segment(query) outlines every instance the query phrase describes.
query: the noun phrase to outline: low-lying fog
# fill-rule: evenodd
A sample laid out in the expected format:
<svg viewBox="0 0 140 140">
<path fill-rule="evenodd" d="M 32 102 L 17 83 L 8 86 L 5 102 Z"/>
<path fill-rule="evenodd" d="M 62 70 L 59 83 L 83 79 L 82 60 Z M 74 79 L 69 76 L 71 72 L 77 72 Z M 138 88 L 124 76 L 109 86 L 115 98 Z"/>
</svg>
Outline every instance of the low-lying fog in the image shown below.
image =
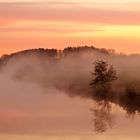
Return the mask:
<svg viewBox="0 0 140 140">
<path fill-rule="evenodd" d="M 80 95 L 87 94 L 87 93 L 91 88 L 89 84 L 93 78 L 91 74 L 94 70 L 94 66 L 93 63 L 97 60 L 103 60 L 108 62 L 108 63 L 113 65 L 117 72 L 117 76 L 118 78 L 113 84 L 113 86 L 117 92 L 121 92 L 122 91 L 128 86 L 133 86 L 139 93 L 140 89 L 139 83 L 140 81 L 140 72 L 139 74 L 140 66 L 140 56 L 136 55 L 131 56 L 115 55 L 108 55 L 101 53 L 93 52 L 89 52 L 85 51 L 87 52 L 75 53 L 70 55 L 55 59 L 50 59 L 34 54 L 27 55 L 23 55 L 16 57 L 12 58 L 1 68 L 1 72 L 0 72 L 2 76 L 1 79 L 6 79 L 5 78 L 9 79 L 9 83 L 11 79 L 19 82 L 30 83 L 34 83 L 38 86 L 39 86 L 43 89 L 45 94 L 51 90 L 70 91 L 70 95 Z M 3 80 L 1 80 L 1 85 L 3 82 Z"/>
<path fill-rule="evenodd" d="M 23 55 L 9 59 L 5 64 L 1 66 L 0 71 L 0 114 L 0 133 L 3 134 L 31 134 L 44 135 L 46 134 L 50 136 L 54 135 L 58 137 L 51 138 L 54 139 L 59 137 L 61 138 L 60 134 L 64 136 L 73 139 L 79 136 L 79 140 L 84 137 L 88 137 L 89 140 L 93 138 L 90 134 L 92 130 L 92 114 L 90 108 L 93 108 L 95 104 L 94 100 L 91 98 L 92 88 L 90 85 L 92 78 L 91 72 L 95 71 L 93 63 L 97 60 L 103 60 L 113 65 L 117 72 L 118 79 L 113 83 L 113 90 L 119 94 L 123 94 L 123 92 L 127 86 L 132 86 L 136 88 L 137 93 L 140 93 L 140 85 L 139 87 L 140 75 L 139 71 L 140 69 L 140 56 L 136 55 L 131 56 L 117 55 L 107 55 L 102 53 L 96 52 L 87 52 L 76 53 L 65 56 L 54 58 L 41 57 L 41 56 L 34 54 L 27 55 Z M 124 124 L 124 119 L 121 118 L 124 113 L 123 109 L 115 107 L 113 110 L 114 114 L 117 114 L 121 123 L 123 123 L 118 127 L 108 133 L 106 137 L 111 138 L 116 138 L 117 140 L 117 136 L 113 137 L 116 131 L 117 135 L 123 135 L 122 138 L 128 138 L 128 136 L 128 132 L 133 133 L 129 137 L 131 139 L 135 133 L 136 139 L 140 138 L 139 137 L 137 130 L 139 130 L 139 126 L 138 119 L 133 125 L 131 124 L 134 131 L 130 131 L 133 129 L 128 129 L 129 127 L 128 123 Z M 9 139 L 4 137 L 1 134 L 0 137 L 7 139 Z M 128 125 L 127 129 L 121 126 L 127 126 Z M 120 133 L 120 130 L 120 126 L 123 128 Z M 121 132 L 127 133 L 127 135 L 125 135 Z M 113 136 L 111 137 L 108 134 L 112 134 Z M 74 98 L 68 98 L 71 97 L 76 97 Z"/>
</svg>

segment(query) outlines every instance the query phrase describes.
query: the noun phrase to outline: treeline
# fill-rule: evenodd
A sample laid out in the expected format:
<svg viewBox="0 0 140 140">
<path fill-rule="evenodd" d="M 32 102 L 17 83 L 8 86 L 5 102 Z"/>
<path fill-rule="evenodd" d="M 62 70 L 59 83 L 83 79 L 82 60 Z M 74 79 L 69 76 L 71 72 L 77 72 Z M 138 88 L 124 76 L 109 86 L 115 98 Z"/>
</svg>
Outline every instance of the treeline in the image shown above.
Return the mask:
<svg viewBox="0 0 140 140">
<path fill-rule="evenodd" d="M 77 47 L 69 47 L 62 49 L 64 50 L 50 49 L 47 48 L 47 49 L 44 48 L 32 49 L 22 51 L 10 54 L 11 55 L 6 54 L 2 55 L 0 59 L 0 60 L 4 60 L 10 58 L 16 57 L 22 55 L 26 56 L 27 55 L 31 55 L 33 54 L 43 56 L 51 57 L 66 56 L 74 53 L 78 54 L 76 53 L 90 51 L 97 52 L 109 55 L 110 54 L 115 54 L 115 51 L 111 49 L 109 49 L 101 48 L 101 49 L 93 47 L 94 46 L 79 46 Z"/>
<path fill-rule="evenodd" d="M 0 58 L 0 62 L 4 60 L 6 60 L 16 57 L 24 56 L 35 55 L 41 57 L 56 58 L 60 58 L 66 56 L 68 56 L 72 54 L 76 54 L 77 56 L 77 54 L 82 52 L 99 53 L 105 55 L 109 55 L 125 57 L 129 56 L 121 53 L 116 53 L 115 50 L 111 49 L 99 48 L 97 48 L 93 46 L 78 46 L 76 47 L 67 47 L 62 50 L 54 49 L 55 48 L 50 49 L 46 48 L 28 49 L 29 50 L 20 51 L 15 53 L 9 54 L 3 54 Z M 140 55 L 138 54 L 132 54 L 131 57 L 139 57 Z"/>
<path fill-rule="evenodd" d="M 67 55 L 73 53 L 83 52 L 90 51 L 98 52 L 106 54 L 115 54 L 115 51 L 111 49 L 107 49 L 103 48 L 100 49 L 92 46 L 80 46 L 82 47 L 78 46 L 80 47 L 68 47 L 63 50 L 63 54 Z"/>
<path fill-rule="evenodd" d="M 18 57 L 22 55 L 22 56 L 33 55 L 34 54 L 35 55 L 39 55 L 44 56 L 53 57 L 57 56 L 57 49 L 49 49 L 40 48 L 36 49 L 31 49 L 18 52 L 10 54 L 11 55 L 5 54 L 1 56 L 1 60 L 4 60 L 9 58 Z"/>
</svg>

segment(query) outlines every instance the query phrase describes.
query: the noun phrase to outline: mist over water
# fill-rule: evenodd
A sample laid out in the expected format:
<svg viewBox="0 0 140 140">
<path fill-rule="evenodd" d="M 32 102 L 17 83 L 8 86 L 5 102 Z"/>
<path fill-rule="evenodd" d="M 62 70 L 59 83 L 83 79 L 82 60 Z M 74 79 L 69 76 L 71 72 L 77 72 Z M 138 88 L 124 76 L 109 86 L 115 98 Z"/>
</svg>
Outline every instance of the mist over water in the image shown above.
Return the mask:
<svg viewBox="0 0 140 140">
<path fill-rule="evenodd" d="M 11 120 L 12 114 L 15 121 L 18 117 L 20 119 L 16 121 L 18 130 L 18 133 L 28 132 L 31 133 L 46 133 L 44 123 L 46 120 L 46 125 L 50 124 L 47 129 L 48 133 L 53 134 L 53 128 L 50 130 L 52 123 L 56 128 L 56 132 L 61 124 L 58 123 L 61 116 L 65 121 L 65 117 L 71 117 L 72 110 L 69 108 L 74 107 L 77 113 L 82 113 L 77 116 L 83 116 L 83 112 L 81 112 L 82 109 L 86 110 L 87 114 L 93 115 L 94 121 L 96 117 L 97 130 L 102 132 L 106 131 L 108 127 L 114 127 L 114 118 L 112 112 L 112 102 L 120 106 L 125 110 L 131 113 L 136 111 L 140 108 L 139 99 L 132 103 L 122 98 L 118 101 L 118 97 L 121 97 L 126 92 L 126 88 L 131 87 L 135 88 L 136 93 L 139 94 L 140 93 L 140 89 L 139 85 L 140 77 L 139 71 L 140 67 L 140 55 L 130 55 L 130 56 L 114 54 L 107 54 L 99 52 L 85 51 L 76 53 L 71 53 L 68 55 L 58 55 L 55 57 L 50 57 L 39 55 L 35 53 L 32 53 L 24 55 L 19 55 L 11 58 L 1 63 L 0 71 L 1 99 L 1 110 L 7 110 L 0 113 L 3 114 L 2 121 L 6 116 L 11 115 L 6 119 Z M 109 101 L 105 100 L 100 104 L 94 99 L 93 92 L 93 88 L 89 85 L 93 77 L 90 73 L 94 71 L 94 67 L 93 63 L 97 60 L 103 60 L 113 65 L 117 72 L 118 79 L 112 83 L 112 89 L 115 96 L 118 95 L 115 99 L 109 99 Z M 17 129 L 12 127 L 14 124 L 9 121 L 6 125 L 3 123 L 4 128 L 1 128 L 0 131 L 3 132 L 7 131 L 10 133 L 16 133 Z M 71 107 L 66 106 L 63 111 L 58 109 L 55 105 L 67 105 L 68 101 L 71 105 Z M 52 107 L 59 111 L 55 112 L 51 111 L 54 113 L 49 116 L 44 113 L 46 108 L 50 113 Z M 55 116 L 57 116 L 51 121 L 55 121 L 58 116 L 58 121 L 56 127 L 54 122 L 49 123 L 48 120 Z M 83 124 L 81 128 L 84 128 L 84 125 L 88 128 L 91 122 L 87 121 L 89 124 Z M 79 97 L 83 100 L 87 100 L 88 103 L 83 103 L 83 101 L 79 101 Z M 64 111 L 67 113 L 63 116 L 59 115 Z M 21 120 L 25 121 L 25 125 L 19 123 Z M 68 96 L 72 97 L 76 97 L 78 98 L 73 98 L 69 101 Z M 72 129 L 73 127 L 66 121 L 68 126 Z M 93 119 L 85 115 L 84 118 Z M 85 130 L 83 129 L 79 135 L 83 132 L 83 134 Z M 30 127 L 36 124 L 37 127 Z M 28 120 L 31 123 L 28 126 Z M 41 118 L 43 120 L 39 122 Z M 104 121 L 100 123 L 102 119 Z M 60 100 L 61 97 L 63 101 Z M 95 105 L 95 100 L 97 103 Z M 41 130 L 39 132 L 38 128 Z M 78 131 L 79 127 L 78 129 L 74 131 Z M 64 125 L 64 129 L 66 129 Z"/>
<path fill-rule="evenodd" d="M 91 72 L 95 71 L 94 70 L 94 67 L 93 62 L 97 61 L 98 60 L 103 60 L 113 65 L 117 72 L 118 79 L 113 83 L 113 87 L 115 91 L 120 92 L 122 92 L 127 86 L 131 86 L 135 87 L 136 91 L 139 92 L 140 90 L 139 84 L 140 80 L 140 76 L 139 72 L 140 66 L 140 56 L 138 55 L 127 56 L 123 55 L 108 55 L 103 53 L 86 51 L 85 52 L 73 53 L 69 55 L 65 56 L 61 56 L 60 58 L 54 58 L 42 57 L 38 55 L 33 53 L 28 55 L 23 55 L 16 57 L 14 57 L 7 61 L 1 69 L 1 75 L 9 78 L 9 80 L 12 79 L 19 82 L 32 83 L 34 83 L 44 89 L 45 94 L 46 93 L 50 90 L 71 91 L 70 95 L 79 95 L 84 96 L 84 94 L 88 94 L 89 93 L 91 89 L 90 85 L 89 85 L 92 79 Z"/>
</svg>

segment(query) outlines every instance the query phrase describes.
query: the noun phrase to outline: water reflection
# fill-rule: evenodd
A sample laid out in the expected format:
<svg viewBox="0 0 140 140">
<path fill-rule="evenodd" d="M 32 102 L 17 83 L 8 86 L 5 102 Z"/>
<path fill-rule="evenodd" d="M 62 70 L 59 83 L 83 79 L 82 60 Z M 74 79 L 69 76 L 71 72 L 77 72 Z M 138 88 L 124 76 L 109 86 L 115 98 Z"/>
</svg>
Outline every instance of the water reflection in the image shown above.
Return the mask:
<svg viewBox="0 0 140 140">
<path fill-rule="evenodd" d="M 95 132 L 102 133 L 103 136 L 111 132 L 114 134 L 118 133 L 119 135 L 124 132 L 128 134 L 128 133 L 132 134 L 137 133 L 138 137 L 139 135 L 140 123 L 140 119 L 136 117 L 135 121 L 129 123 L 129 119 L 125 119 L 121 116 L 121 112 L 114 112 L 113 110 L 117 108 L 115 104 L 122 107 L 118 109 L 120 110 L 124 109 L 128 114 L 132 114 L 136 116 L 139 112 L 140 109 L 139 96 L 136 95 L 132 97 L 130 90 L 125 94 L 121 96 L 117 96 L 116 94 L 114 98 L 107 95 L 105 99 L 103 95 L 100 99 L 92 93 L 92 96 L 88 93 L 81 97 L 80 91 L 77 97 L 72 95 L 70 99 L 67 92 L 52 91 L 49 93 L 44 94 L 44 92 L 40 88 L 35 85 L 30 85 L 22 83 L 18 83 L 18 87 L 13 81 L 8 82 L 4 78 L 3 85 L 9 82 L 9 88 L 2 86 L 2 90 L 6 92 L 1 92 L 0 97 L 1 95 L 0 102 L 0 125 L 1 123 L 0 129 L 0 133 L 4 133 L 21 134 L 21 133 L 28 134 L 46 135 L 50 134 L 51 136 L 66 135 L 71 136 L 76 135 L 81 136 L 81 140 L 83 135 L 91 135 L 91 140 L 94 134 L 93 134 L 92 128 Z M 117 124 L 119 124 L 119 129 L 115 129 Z M 120 120 L 117 118 L 120 114 Z M 122 123 L 126 121 L 128 123 Z M 126 139 L 126 136 L 122 137 Z M 103 134 L 102 132 L 107 132 Z M 107 135 L 105 138 L 107 139 Z M 104 138 L 98 139 L 100 140 Z"/>
<path fill-rule="evenodd" d="M 127 114 L 132 115 L 139 114 L 140 112 L 140 98 L 139 94 L 136 94 L 136 93 L 132 91 L 128 91 L 126 95 L 125 93 L 125 95 L 120 97 L 120 101 L 119 104 L 125 111 L 126 109 Z"/>
<path fill-rule="evenodd" d="M 111 103 L 110 105 L 109 101 L 102 101 L 98 103 L 97 104 L 95 107 L 90 109 L 92 112 L 94 120 L 93 118 L 94 129 L 94 133 L 95 132 L 99 133 L 104 132 L 106 131 L 108 127 L 111 128 L 112 128 L 114 122 L 114 118 L 112 114 L 111 113 Z"/>
<path fill-rule="evenodd" d="M 136 114 L 140 115 L 140 98 L 139 94 L 137 94 L 133 88 L 129 88 L 128 90 L 127 88 L 125 94 L 117 96 L 118 95 L 116 95 L 112 97 L 109 93 L 101 92 L 95 92 L 92 99 L 95 101 L 96 101 L 96 105 L 92 108 L 90 109 L 92 112 L 93 116 L 94 132 L 100 133 L 105 132 L 108 128 L 112 128 L 112 127 L 114 123 L 114 116 L 111 112 L 112 107 L 112 103 L 113 103 L 117 106 L 118 105 L 125 110 L 128 117 L 130 118 L 134 118 Z"/>
<path fill-rule="evenodd" d="M 112 88 L 112 90 L 107 90 L 110 92 L 107 92 L 99 88 L 100 89 L 89 90 L 91 88 L 87 86 L 88 90 L 85 89 L 81 92 L 81 90 L 71 90 L 74 88 L 67 88 L 70 89 L 66 91 L 65 94 L 73 98 L 80 97 L 87 100 L 91 99 L 94 105 L 92 106 L 94 107 L 90 107 L 91 115 L 92 113 L 93 123 L 92 121 L 93 127 L 93 131 L 97 133 L 101 133 L 105 132 L 109 129 L 112 129 L 116 121 L 115 120 L 115 114 L 112 113 L 112 104 L 118 106 L 124 110 L 128 118 L 128 119 L 135 118 L 135 115 L 139 115 L 140 113 L 140 97 L 138 92 L 136 92 L 135 88 L 134 88 L 130 86 L 128 87 L 121 93 L 114 92 Z"/>
</svg>

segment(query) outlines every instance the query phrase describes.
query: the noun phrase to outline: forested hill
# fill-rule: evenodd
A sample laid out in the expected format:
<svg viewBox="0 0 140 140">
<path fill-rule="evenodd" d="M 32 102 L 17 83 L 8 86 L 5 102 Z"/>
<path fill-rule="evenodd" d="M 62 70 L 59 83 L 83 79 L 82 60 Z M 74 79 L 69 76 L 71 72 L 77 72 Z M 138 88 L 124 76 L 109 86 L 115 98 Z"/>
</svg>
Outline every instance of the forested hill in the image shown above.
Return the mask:
<svg viewBox="0 0 140 140">
<path fill-rule="evenodd" d="M 33 55 L 42 56 L 50 57 L 65 56 L 71 54 L 76 53 L 76 54 L 80 52 L 94 52 L 92 53 L 96 52 L 109 55 L 110 54 L 115 54 L 115 51 L 114 50 L 101 48 L 101 49 L 93 47 L 94 46 L 83 46 L 79 47 L 69 47 L 62 49 L 64 50 L 50 49 L 41 48 L 35 49 L 30 49 L 14 53 L 13 53 L 9 55 L 5 54 L 0 58 L 1 62 L 3 60 L 5 60 L 16 57 L 25 56 Z"/>
</svg>

